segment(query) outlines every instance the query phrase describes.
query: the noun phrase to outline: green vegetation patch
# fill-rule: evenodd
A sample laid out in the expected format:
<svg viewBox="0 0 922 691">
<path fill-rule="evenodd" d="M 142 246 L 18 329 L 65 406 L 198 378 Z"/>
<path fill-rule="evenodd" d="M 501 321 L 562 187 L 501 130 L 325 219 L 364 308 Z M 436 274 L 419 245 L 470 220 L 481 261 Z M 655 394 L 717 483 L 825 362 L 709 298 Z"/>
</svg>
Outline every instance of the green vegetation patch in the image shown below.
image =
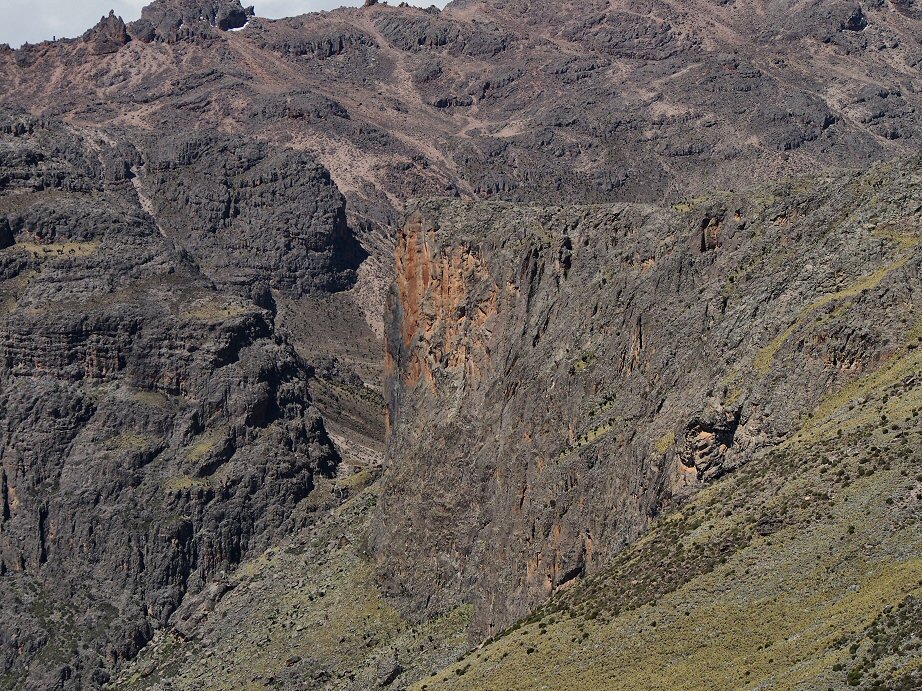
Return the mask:
<svg viewBox="0 0 922 691">
<path fill-rule="evenodd" d="M 803 309 L 792 324 L 757 353 L 754 359 L 753 365 L 756 371 L 764 375 L 770 370 L 778 353 L 783 346 L 796 331 L 807 322 L 808 318 L 817 311 L 834 302 L 853 298 L 868 290 L 874 289 L 890 274 L 906 265 L 911 256 L 907 254 L 872 273 L 862 277 L 844 289 L 824 295 Z"/>
</svg>

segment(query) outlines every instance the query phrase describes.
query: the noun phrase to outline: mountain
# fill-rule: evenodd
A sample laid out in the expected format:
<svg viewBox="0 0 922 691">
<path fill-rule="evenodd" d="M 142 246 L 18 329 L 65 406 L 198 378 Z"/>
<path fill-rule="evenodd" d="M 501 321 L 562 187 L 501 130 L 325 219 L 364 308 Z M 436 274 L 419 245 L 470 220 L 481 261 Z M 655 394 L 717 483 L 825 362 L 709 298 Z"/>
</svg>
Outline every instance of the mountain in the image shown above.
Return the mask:
<svg viewBox="0 0 922 691">
<path fill-rule="evenodd" d="M 8 241 L 1 262 L 3 316 L 0 387 L 3 404 L 3 462 L 0 474 L 0 585 L 6 618 L 0 638 L 5 682 L 24 681 L 36 688 L 105 681 L 103 666 L 133 656 L 159 626 L 163 626 L 188 591 L 200 589 L 251 550 L 267 546 L 306 520 L 297 509 L 321 478 L 333 476 L 340 460 L 308 391 L 309 366 L 277 331 L 271 307 L 222 288 L 203 271 L 200 258 L 174 240 L 176 227 L 159 225 L 131 167 L 137 153 L 49 122 L 8 138 L 3 152 L 5 193 L 1 202 Z M 273 198 L 275 213 L 285 213 L 283 198 L 321 200 L 330 219 L 342 213 L 343 200 L 317 168 L 293 166 L 288 176 L 269 182 L 282 168 L 273 164 L 271 175 L 260 170 L 260 148 L 252 147 L 245 158 L 251 183 L 265 182 L 261 193 Z M 317 276 L 327 276 L 326 255 L 335 225 L 318 228 Z M 239 202 L 247 213 L 259 208 L 260 193 Z M 310 258 L 288 253 L 285 260 L 297 263 Z"/>
<path fill-rule="evenodd" d="M 454 0 L 443 11 L 382 4 L 270 21 L 236 1 L 156 0 L 130 25 L 111 13 L 79 38 L 0 50 L 0 598 L 0 688 L 187 688 L 404 686 L 441 673 L 431 686 L 510 686 L 699 686 L 708 672 L 686 661 L 704 648 L 725 685 L 914 685 L 918 563 L 917 418 L 920 173 L 918 158 L 922 14 L 912 2 L 600 1 Z M 735 625 L 756 619 L 762 646 Z M 814 628 L 825 611 L 837 613 L 821 637 Z"/>
<path fill-rule="evenodd" d="M 405 595 L 413 612 L 463 601 L 475 603 L 475 630 L 485 637 L 496 634 L 551 596 L 607 563 L 648 529 L 652 521 L 690 495 L 784 443 L 828 396 L 902 355 L 914 355 L 919 317 L 906 309 L 918 294 L 919 168 L 907 162 L 895 172 L 877 167 L 872 174 L 793 182 L 744 194 L 722 193 L 691 206 L 667 209 L 638 205 L 559 207 L 429 202 L 412 209 L 397 249 L 398 274 L 387 335 L 390 426 L 389 460 L 372 548 L 398 599 Z"/>
<path fill-rule="evenodd" d="M 675 209 L 629 204 L 558 207 L 436 200 L 412 206 L 401 237 L 388 338 L 390 433 L 385 477 L 348 500 L 331 518 L 350 527 L 298 537 L 243 568 L 238 587 L 218 604 L 194 640 L 164 636 L 120 677 L 126 688 L 196 688 L 205 679 L 226 690 L 250 683 L 298 687 L 370 688 L 380 668 L 413 688 L 738 688 L 917 687 L 919 603 L 922 592 L 919 455 L 922 329 L 919 312 L 922 161 L 907 159 L 860 173 L 787 181 L 740 193 L 721 193 Z M 445 669 L 465 630 L 481 645 Z M 718 229 L 708 220 L 728 208 Z M 374 567 L 385 577 L 382 589 L 371 575 Z M 369 531 L 374 562 L 364 552 Z"/>
</svg>

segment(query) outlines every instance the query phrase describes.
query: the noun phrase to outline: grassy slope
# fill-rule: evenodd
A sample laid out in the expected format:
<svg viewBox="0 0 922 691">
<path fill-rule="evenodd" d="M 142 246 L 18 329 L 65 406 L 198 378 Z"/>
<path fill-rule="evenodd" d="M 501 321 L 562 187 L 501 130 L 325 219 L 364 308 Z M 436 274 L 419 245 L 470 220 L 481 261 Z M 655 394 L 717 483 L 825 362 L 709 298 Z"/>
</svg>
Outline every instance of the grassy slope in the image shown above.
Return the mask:
<svg viewBox="0 0 922 691">
<path fill-rule="evenodd" d="M 677 512 L 663 517 L 645 538 L 621 555 L 605 572 L 558 596 L 530 619 L 443 672 L 420 683 L 419 688 L 523 689 L 527 688 L 582 689 L 875 688 L 920 688 L 922 681 L 922 350 L 914 340 L 882 367 L 822 402 L 797 436 L 705 490 Z"/>
<path fill-rule="evenodd" d="M 464 607 L 415 627 L 382 599 L 373 579 L 373 566 L 364 553 L 364 536 L 378 492 L 376 483 L 364 488 L 355 484 L 368 474 L 361 474 L 337 483 L 337 491 L 354 491 L 354 496 L 338 506 L 316 507 L 324 515 L 314 527 L 293 537 L 290 541 L 244 563 L 233 575 L 239 584 L 223 597 L 192 640 L 185 640 L 172 633 L 161 633 L 122 673 L 113 686 L 120 689 L 231 690 L 277 688 L 309 688 L 366 689 L 378 684 L 378 661 L 396 652 L 404 671 L 399 680 L 411 681 L 456 659 L 468 646 L 469 607 Z"/>
</svg>

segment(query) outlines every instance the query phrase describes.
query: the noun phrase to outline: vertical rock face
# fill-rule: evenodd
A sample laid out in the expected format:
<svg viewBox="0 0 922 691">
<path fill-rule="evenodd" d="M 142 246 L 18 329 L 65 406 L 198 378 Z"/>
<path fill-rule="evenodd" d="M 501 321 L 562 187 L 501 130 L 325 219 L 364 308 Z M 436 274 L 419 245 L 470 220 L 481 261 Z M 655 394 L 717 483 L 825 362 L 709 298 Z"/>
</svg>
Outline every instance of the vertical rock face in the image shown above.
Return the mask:
<svg viewBox="0 0 922 691">
<path fill-rule="evenodd" d="M 180 602 L 251 551 L 287 534 L 307 519 L 300 506 L 320 477 L 334 473 L 338 459 L 308 393 L 309 369 L 274 328 L 274 314 L 238 293 L 219 290 L 181 243 L 191 238 L 167 222 L 151 217 L 130 173 L 139 156 L 130 146 L 115 147 L 47 124 L 35 132 L 0 139 L 0 411 L 0 599 L 5 605 L 0 631 L 0 680 L 46 689 L 102 683 L 112 665 L 136 652 L 157 627 L 165 625 Z M 291 270 L 310 285 L 327 283 L 321 267 L 308 263 Z M 335 208 L 327 218 L 332 234 L 312 239 L 311 250 L 324 255 L 324 242 L 339 233 Z M 204 205 L 187 202 L 192 222 L 212 222 Z M 261 237 L 270 237 L 280 220 L 269 220 Z M 306 167 L 306 176 L 324 176 L 317 167 Z M 303 188 L 297 200 L 309 206 Z M 245 248 L 246 234 L 234 236 Z"/>
<path fill-rule="evenodd" d="M 181 136 L 154 143 L 146 167 L 142 187 L 149 190 L 153 210 L 162 223 L 172 228 L 171 236 L 188 251 L 213 281 L 247 295 L 257 295 L 269 288 L 297 298 L 311 292 L 343 290 L 354 283 L 358 266 L 365 255 L 346 224 L 345 200 L 324 168 L 306 153 L 283 150 L 270 152 L 265 143 L 212 135 L 197 134 L 192 136 Z"/>
<path fill-rule="evenodd" d="M 746 461 L 758 448 L 780 442 L 821 398 L 906 347 L 914 327 L 900 306 L 917 302 L 920 286 L 919 211 L 922 192 L 912 167 L 806 187 L 769 190 L 762 196 L 716 198 L 685 212 L 630 205 L 550 208 L 442 202 L 423 203 L 413 210 L 400 238 L 387 330 L 389 437 L 385 486 L 372 543 L 384 581 L 411 612 L 439 611 L 465 601 L 476 604 L 475 629 L 478 636 L 494 633 L 573 580 L 595 569 L 641 533 L 664 506 Z M 858 210 L 843 220 L 842 207 Z"/>
</svg>

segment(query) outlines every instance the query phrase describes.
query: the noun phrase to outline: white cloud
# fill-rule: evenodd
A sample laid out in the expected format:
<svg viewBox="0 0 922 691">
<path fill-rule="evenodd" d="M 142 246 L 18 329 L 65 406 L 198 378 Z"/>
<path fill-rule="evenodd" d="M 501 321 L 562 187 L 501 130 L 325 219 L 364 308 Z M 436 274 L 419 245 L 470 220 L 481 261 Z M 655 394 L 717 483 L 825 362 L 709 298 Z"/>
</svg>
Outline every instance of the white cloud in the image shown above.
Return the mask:
<svg viewBox="0 0 922 691">
<path fill-rule="evenodd" d="M 141 9 L 151 0 L 36 0 L 0 0 L 0 44 L 7 43 L 16 48 L 25 42 L 34 43 L 54 38 L 79 36 L 112 9 L 127 22 L 140 18 Z M 258 16 L 273 18 L 292 16 L 313 11 L 333 9 L 343 5 L 361 5 L 363 0 L 241 0 L 244 5 L 254 5 Z M 444 6 L 447 0 L 411 0 L 411 4 L 426 6 L 433 4 Z"/>
<path fill-rule="evenodd" d="M 107 14 L 111 8 L 124 17 L 138 18 L 144 0 L 83 0 L 79 3 L 68 0 L 0 0 L 0 12 L 4 20 L 0 23 L 0 43 L 10 43 L 14 48 L 25 42 L 37 42 L 55 37 L 77 36 L 96 23 L 102 15 Z"/>
</svg>

